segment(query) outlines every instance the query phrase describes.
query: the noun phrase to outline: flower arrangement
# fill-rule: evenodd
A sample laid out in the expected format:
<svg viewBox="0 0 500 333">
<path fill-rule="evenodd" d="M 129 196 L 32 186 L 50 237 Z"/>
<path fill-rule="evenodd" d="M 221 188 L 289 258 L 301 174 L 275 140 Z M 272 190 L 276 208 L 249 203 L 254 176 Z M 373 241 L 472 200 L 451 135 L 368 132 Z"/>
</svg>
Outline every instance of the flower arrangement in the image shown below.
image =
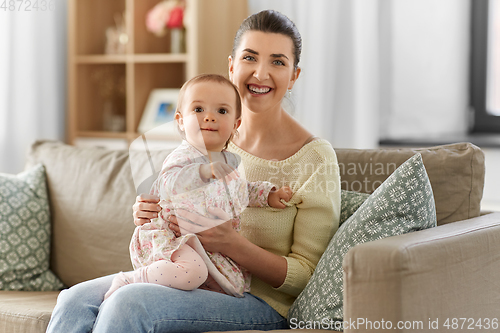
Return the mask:
<svg viewBox="0 0 500 333">
<path fill-rule="evenodd" d="M 147 13 L 146 22 L 146 26 L 149 31 L 160 37 L 165 35 L 167 29 L 182 29 L 184 26 L 184 22 L 185 0 L 162 0 Z"/>
</svg>

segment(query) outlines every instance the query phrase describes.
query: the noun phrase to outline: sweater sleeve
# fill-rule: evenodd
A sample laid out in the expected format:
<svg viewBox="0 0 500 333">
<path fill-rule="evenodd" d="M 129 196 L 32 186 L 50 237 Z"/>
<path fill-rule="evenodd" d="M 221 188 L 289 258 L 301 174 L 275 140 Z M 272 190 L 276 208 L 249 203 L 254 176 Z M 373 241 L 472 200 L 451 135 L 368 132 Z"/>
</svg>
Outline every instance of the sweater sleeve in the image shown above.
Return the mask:
<svg viewBox="0 0 500 333">
<path fill-rule="evenodd" d="M 319 162 L 303 161 L 316 166 L 310 173 L 301 176 L 307 178 L 298 189 L 292 187 L 295 198 L 291 197 L 296 204 L 297 210 L 294 224 L 292 245 L 289 254 L 285 257 L 287 261 L 287 275 L 283 284 L 277 290 L 295 297 L 299 295 L 309 281 L 320 258 L 327 246 L 331 238 L 338 228 L 340 212 L 340 180 L 339 169 L 335 153 L 331 147 L 331 152 L 319 152 L 316 156 Z"/>
</svg>

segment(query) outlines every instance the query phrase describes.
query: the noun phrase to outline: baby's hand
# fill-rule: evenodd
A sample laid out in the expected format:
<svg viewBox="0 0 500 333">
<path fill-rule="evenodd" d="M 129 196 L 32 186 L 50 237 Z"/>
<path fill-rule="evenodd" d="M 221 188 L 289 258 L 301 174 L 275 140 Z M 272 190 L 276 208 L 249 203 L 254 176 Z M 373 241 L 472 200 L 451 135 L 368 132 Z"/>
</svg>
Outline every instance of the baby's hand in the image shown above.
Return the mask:
<svg viewBox="0 0 500 333">
<path fill-rule="evenodd" d="M 209 164 L 204 164 L 200 166 L 200 176 L 204 182 L 208 182 L 211 178 L 220 179 L 225 179 L 227 183 L 234 179 L 238 178 L 239 176 L 237 171 L 227 164 L 222 162 L 213 162 Z"/>
<path fill-rule="evenodd" d="M 269 194 L 268 199 L 268 203 L 270 207 L 283 209 L 287 206 L 281 202 L 281 198 L 282 199 L 287 202 L 291 199 L 293 193 L 292 192 L 291 188 L 287 186 L 284 186 L 278 190 L 272 191 Z"/>
</svg>

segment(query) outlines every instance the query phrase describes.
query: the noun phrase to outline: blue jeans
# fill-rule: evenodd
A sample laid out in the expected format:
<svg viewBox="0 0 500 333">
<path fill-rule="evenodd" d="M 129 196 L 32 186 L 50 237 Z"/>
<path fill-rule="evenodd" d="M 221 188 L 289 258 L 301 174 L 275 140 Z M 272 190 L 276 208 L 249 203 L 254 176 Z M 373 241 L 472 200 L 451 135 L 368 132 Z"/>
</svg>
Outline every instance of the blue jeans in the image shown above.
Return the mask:
<svg viewBox="0 0 500 333">
<path fill-rule="evenodd" d="M 194 332 L 240 330 L 267 330 L 288 328 L 286 320 L 264 301 L 257 297 L 247 293 L 244 298 L 237 298 L 223 294 L 199 289 L 191 291 L 184 291 L 153 284 L 138 283 L 130 284 L 120 288 L 103 303 L 103 296 L 110 286 L 113 276 L 107 276 L 81 283 L 61 292 L 51 318 L 47 333 L 63 332 L 67 333 L 78 332 L 110 333 L 115 332 Z"/>
</svg>

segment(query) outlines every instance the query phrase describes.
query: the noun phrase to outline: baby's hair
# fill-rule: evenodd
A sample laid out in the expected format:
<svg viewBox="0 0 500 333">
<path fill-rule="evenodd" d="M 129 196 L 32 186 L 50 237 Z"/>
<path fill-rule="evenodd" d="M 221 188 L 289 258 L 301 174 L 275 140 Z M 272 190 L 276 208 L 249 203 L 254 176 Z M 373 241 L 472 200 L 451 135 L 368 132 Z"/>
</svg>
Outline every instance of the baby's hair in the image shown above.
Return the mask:
<svg viewBox="0 0 500 333">
<path fill-rule="evenodd" d="M 183 98 L 187 89 L 192 85 L 201 82 L 217 82 L 215 83 L 225 84 L 234 89 L 236 98 L 236 119 L 239 119 L 241 117 L 242 105 L 240 96 L 238 88 L 228 79 L 221 75 L 217 74 L 201 74 L 196 76 L 185 82 L 181 88 L 179 93 L 177 106 L 176 113 L 181 113 L 182 108 Z"/>
<path fill-rule="evenodd" d="M 217 74 L 201 74 L 192 78 L 184 83 L 179 92 L 176 113 L 182 114 L 183 100 L 185 93 L 189 87 L 197 83 L 204 82 L 213 82 L 223 84 L 233 88 L 235 93 L 236 101 L 236 107 L 235 112 L 236 116 L 235 120 L 241 118 L 242 108 L 242 104 L 241 99 L 238 88 L 228 79 L 221 75 Z M 185 132 L 181 131 L 177 123 L 177 128 L 182 137 L 185 139 Z M 232 134 L 225 144 L 224 149 L 226 149 L 233 136 Z"/>
</svg>

